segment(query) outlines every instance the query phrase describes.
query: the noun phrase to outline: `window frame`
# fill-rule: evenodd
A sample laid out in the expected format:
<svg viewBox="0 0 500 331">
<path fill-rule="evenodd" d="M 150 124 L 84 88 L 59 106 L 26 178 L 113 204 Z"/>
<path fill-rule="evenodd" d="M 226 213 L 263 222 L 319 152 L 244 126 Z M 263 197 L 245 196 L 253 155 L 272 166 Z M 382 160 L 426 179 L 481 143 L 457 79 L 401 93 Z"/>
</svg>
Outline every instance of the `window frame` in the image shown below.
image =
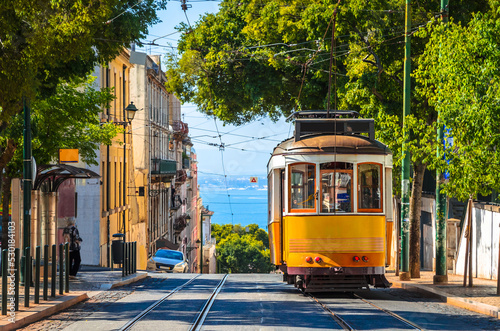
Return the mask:
<svg viewBox="0 0 500 331">
<path fill-rule="evenodd" d="M 354 168 L 355 164 L 350 162 L 345 162 L 353 165 L 353 169 L 330 169 L 320 170 L 319 177 L 320 182 L 319 189 L 319 199 L 318 197 L 319 203 L 319 210 L 321 214 L 338 214 L 336 213 L 345 214 L 350 214 L 355 213 L 354 208 L 354 196 L 353 192 L 354 180 Z M 340 212 L 335 210 L 333 211 L 322 211 L 323 203 L 323 194 L 322 175 L 325 173 L 346 173 L 351 175 L 351 194 L 350 201 L 351 211 L 347 212 Z"/>
<path fill-rule="evenodd" d="M 384 205 L 384 184 L 383 164 L 376 162 L 362 162 L 356 164 L 357 188 L 357 213 L 383 213 Z M 379 182 L 380 196 L 380 208 L 361 208 L 361 201 L 362 203 L 361 194 L 361 183 L 360 170 L 360 166 L 365 164 L 375 165 L 379 167 L 379 171 L 380 179 L 379 177 L 380 184 Z"/>
<path fill-rule="evenodd" d="M 317 198 L 316 193 L 318 192 L 317 183 L 317 164 L 308 162 L 298 162 L 296 163 L 287 164 L 288 170 L 287 169 L 288 177 L 287 190 L 288 196 L 287 200 L 288 204 L 288 213 L 317 213 Z M 314 167 L 313 171 L 314 175 L 314 191 L 313 195 L 314 199 L 313 208 L 296 209 L 292 208 L 292 196 L 291 192 L 292 188 L 292 167 L 300 165 L 310 165 Z"/>
</svg>

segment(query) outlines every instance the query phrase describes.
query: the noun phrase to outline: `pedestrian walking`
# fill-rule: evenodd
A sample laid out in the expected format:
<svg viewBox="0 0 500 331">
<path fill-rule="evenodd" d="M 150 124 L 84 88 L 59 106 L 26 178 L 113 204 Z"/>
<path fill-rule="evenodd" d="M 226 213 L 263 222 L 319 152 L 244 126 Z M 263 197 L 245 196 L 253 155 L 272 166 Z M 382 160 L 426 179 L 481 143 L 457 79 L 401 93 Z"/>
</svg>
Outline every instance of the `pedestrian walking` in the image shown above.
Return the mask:
<svg viewBox="0 0 500 331">
<path fill-rule="evenodd" d="M 75 224 L 74 218 L 69 218 L 67 222 L 67 226 L 64 231 L 64 235 L 65 241 L 69 243 L 69 277 L 73 279 L 76 278 L 77 273 L 78 273 L 81 261 L 80 248 L 81 250 L 81 242 L 84 240 L 79 236 L 79 232 Z"/>
</svg>

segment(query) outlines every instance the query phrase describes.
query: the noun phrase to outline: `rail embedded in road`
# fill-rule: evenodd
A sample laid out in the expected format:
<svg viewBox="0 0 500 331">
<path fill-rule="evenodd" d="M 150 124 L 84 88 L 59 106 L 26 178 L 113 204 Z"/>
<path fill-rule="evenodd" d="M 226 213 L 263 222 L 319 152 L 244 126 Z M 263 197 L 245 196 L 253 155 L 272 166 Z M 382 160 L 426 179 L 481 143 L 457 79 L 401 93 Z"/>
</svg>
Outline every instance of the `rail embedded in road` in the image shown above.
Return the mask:
<svg viewBox="0 0 500 331">
<path fill-rule="evenodd" d="M 366 303 L 367 303 L 376 308 L 388 314 L 404 323 L 413 328 L 417 330 L 425 330 L 416 324 L 411 322 L 399 315 L 395 313 L 378 306 L 371 302 L 363 298 L 357 294 L 353 293 L 353 296 L 361 300 Z"/>
<path fill-rule="evenodd" d="M 188 285 L 201 275 L 197 275 L 182 285 L 177 287 L 157 301 L 151 305 L 128 322 L 119 330 L 122 331 L 129 330 L 145 316 L 155 309 L 157 307 L 168 298 Z"/>
<path fill-rule="evenodd" d="M 196 331 L 200 330 L 206 317 L 208 314 L 212 305 L 215 300 L 215 299 L 222 288 L 228 276 L 228 274 L 226 274 L 214 290 L 202 309 L 199 314 L 198 317 L 189 330 L 192 331 Z"/>
<path fill-rule="evenodd" d="M 352 293 L 352 297 L 360 300 L 385 313 L 386 314 L 403 323 L 410 329 L 419 330 L 424 330 L 423 328 L 412 322 L 393 312 L 383 308 L 369 301 L 355 293 Z M 356 328 L 354 327 L 337 313 L 332 310 L 324 303 L 320 301 L 320 300 L 310 293 L 307 293 L 308 296 L 315 301 L 328 313 L 329 313 L 333 320 L 341 326 L 345 330 L 355 330 Z"/>
<path fill-rule="evenodd" d="M 315 296 L 310 293 L 307 293 L 309 294 L 305 294 L 308 296 L 317 303 L 328 313 L 329 313 L 333 320 L 340 326 L 345 330 L 355 330 L 351 325 L 337 314 L 334 312 L 324 304 L 318 300 Z"/>
</svg>

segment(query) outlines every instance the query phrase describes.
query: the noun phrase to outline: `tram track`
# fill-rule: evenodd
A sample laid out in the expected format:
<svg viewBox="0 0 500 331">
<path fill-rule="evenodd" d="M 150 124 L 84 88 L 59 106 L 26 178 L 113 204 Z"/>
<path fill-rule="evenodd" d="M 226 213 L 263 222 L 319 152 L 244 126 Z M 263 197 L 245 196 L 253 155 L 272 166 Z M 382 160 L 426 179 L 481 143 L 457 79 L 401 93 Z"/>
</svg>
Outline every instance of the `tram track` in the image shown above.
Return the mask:
<svg viewBox="0 0 500 331">
<path fill-rule="evenodd" d="M 415 330 L 424 330 L 424 329 L 399 315 L 395 313 L 385 309 L 363 298 L 355 293 L 353 293 L 353 296 L 370 305 L 397 319 Z"/>
<path fill-rule="evenodd" d="M 130 330 L 149 314 L 153 312 L 164 302 L 172 296 L 185 288 L 201 276 L 197 275 L 183 284 L 175 288 L 156 301 L 147 308 L 130 320 L 123 326 L 118 330 L 123 331 Z M 189 329 L 190 330 L 199 330 L 203 324 L 209 312 L 212 305 L 223 286 L 229 274 L 226 274 L 218 284 L 205 303 L 202 308 L 197 314 L 196 318 Z"/>
<path fill-rule="evenodd" d="M 383 308 L 371 302 L 355 293 L 352 293 L 352 298 L 357 299 L 381 311 L 404 324 L 409 330 L 423 330 L 425 329 L 412 322 L 393 312 Z M 346 318 L 341 316 L 343 314 L 340 314 L 331 309 L 326 303 L 322 302 L 316 297 L 310 293 L 306 293 L 309 297 L 322 307 L 323 310 L 329 313 L 333 320 L 341 327 L 345 330 L 357 330 Z"/>
<path fill-rule="evenodd" d="M 210 309 L 214 302 L 218 294 L 222 288 L 226 280 L 227 280 L 228 274 L 226 274 L 214 290 L 205 304 L 202 309 L 199 313 L 197 318 L 189 330 L 190 331 L 196 331 L 200 330 L 210 310 Z"/>
</svg>

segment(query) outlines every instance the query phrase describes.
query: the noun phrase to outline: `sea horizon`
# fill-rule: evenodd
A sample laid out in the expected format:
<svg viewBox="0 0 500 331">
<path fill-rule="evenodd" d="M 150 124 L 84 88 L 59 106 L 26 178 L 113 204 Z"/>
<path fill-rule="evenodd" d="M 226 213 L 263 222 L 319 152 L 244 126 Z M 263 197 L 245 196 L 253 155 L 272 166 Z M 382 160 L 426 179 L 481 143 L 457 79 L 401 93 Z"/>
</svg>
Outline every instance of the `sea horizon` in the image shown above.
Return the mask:
<svg viewBox="0 0 500 331">
<path fill-rule="evenodd" d="M 259 176 L 256 183 L 250 182 L 250 177 L 238 176 L 227 181 L 227 190 L 225 181 L 219 177 L 204 176 L 199 180 L 200 190 L 200 196 L 203 201 L 203 205 L 215 213 L 210 220 L 215 224 L 229 224 L 246 226 L 250 224 L 257 224 L 259 227 L 267 232 L 267 180 L 265 176 Z"/>
</svg>

